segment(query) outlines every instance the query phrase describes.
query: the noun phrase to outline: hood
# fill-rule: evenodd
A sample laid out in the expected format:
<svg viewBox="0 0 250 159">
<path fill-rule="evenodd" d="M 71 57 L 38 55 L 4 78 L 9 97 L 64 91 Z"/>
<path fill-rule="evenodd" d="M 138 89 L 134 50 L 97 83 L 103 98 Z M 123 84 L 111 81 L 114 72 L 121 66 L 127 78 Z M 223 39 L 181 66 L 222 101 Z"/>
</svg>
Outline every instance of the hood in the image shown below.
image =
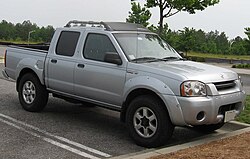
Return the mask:
<svg viewBox="0 0 250 159">
<path fill-rule="evenodd" d="M 165 62 L 163 61 L 161 62 L 157 62 L 145 63 L 141 64 L 147 67 L 151 67 L 148 69 L 154 69 L 151 71 L 157 72 L 165 76 L 171 76 L 171 75 L 184 77 L 183 81 L 184 80 L 198 80 L 205 83 L 218 82 L 233 80 L 239 79 L 237 73 L 227 69 L 211 65 L 201 63 L 197 62 L 187 61 L 169 61 Z"/>
</svg>

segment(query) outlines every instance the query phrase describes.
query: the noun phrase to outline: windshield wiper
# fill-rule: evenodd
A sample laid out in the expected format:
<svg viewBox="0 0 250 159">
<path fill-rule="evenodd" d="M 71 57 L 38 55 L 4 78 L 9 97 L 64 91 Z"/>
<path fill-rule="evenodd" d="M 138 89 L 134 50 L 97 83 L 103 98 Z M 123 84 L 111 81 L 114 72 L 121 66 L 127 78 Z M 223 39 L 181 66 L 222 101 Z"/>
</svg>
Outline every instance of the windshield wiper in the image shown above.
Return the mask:
<svg viewBox="0 0 250 159">
<path fill-rule="evenodd" d="M 130 61 L 137 62 L 152 62 L 157 61 L 162 59 L 158 59 L 153 57 L 140 57 L 142 58 L 137 58 Z"/>
<path fill-rule="evenodd" d="M 165 61 L 172 60 L 182 60 L 184 59 L 177 57 L 173 57 L 172 56 L 168 57 L 162 58 L 162 60 L 167 60 Z"/>
<path fill-rule="evenodd" d="M 184 60 L 182 58 L 176 57 L 168 57 L 162 58 L 148 57 L 140 57 L 142 58 L 137 58 L 130 61 L 135 62 L 155 62 L 162 61 L 177 60 Z"/>
</svg>

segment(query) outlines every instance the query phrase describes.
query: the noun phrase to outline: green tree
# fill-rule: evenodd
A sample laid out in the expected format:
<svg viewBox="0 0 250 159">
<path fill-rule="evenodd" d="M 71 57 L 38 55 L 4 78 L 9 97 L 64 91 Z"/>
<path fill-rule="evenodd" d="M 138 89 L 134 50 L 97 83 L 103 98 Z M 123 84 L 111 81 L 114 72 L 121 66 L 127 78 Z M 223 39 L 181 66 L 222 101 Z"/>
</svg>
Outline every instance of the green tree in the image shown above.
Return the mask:
<svg viewBox="0 0 250 159">
<path fill-rule="evenodd" d="M 219 34 L 220 33 L 216 30 L 217 31 L 210 31 L 210 32 L 206 34 L 206 40 L 207 48 L 206 52 L 209 53 L 218 53 L 217 47 L 216 40 Z"/>
<path fill-rule="evenodd" d="M 245 34 L 247 35 L 249 40 L 250 40 L 250 27 L 246 28 L 245 29 Z"/>
<path fill-rule="evenodd" d="M 36 30 L 40 28 L 35 24 L 33 24 L 28 20 L 26 21 L 24 21 L 21 25 L 20 23 L 16 24 L 16 31 L 18 35 L 19 38 L 20 36 L 21 40 L 26 41 L 28 40 L 28 36 L 30 31 Z"/>
<path fill-rule="evenodd" d="M 148 8 L 158 7 L 159 9 L 159 16 L 160 14 L 159 23 L 159 34 L 162 34 L 163 29 L 164 25 L 164 18 L 167 18 L 172 16 L 182 11 L 183 11 L 187 12 L 191 14 L 195 14 L 197 10 L 203 11 L 201 10 L 203 10 L 209 6 L 212 6 L 220 2 L 218 1 L 220 0 L 146 0 L 146 2 L 145 6 Z"/>
<path fill-rule="evenodd" d="M 0 38 L 4 40 L 7 40 L 12 38 L 11 35 L 15 34 L 14 25 L 11 23 L 6 22 L 8 21 L 2 20 L 2 22 L 0 24 Z"/>
<path fill-rule="evenodd" d="M 196 29 L 191 28 L 193 29 L 190 29 L 186 27 L 185 26 L 184 30 L 180 30 L 179 33 L 180 31 L 180 38 L 181 44 L 180 42 L 180 47 L 179 49 L 185 52 L 186 52 L 186 56 L 187 56 L 187 52 L 193 50 L 193 49 L 195 46 L 196 45 L 195 42 L 196 41 L 194 36 L 195 30 Z"/>
<path fill-rule="evenodd" d="M 238 35 L 232 42 L 230 50 L 231 53 L 235 55 L 246 55 L 247 53 L 246 45 L 246 41 L 240 37 Z"/>
<path fill-rule="evenodd" d="M 206 33 L 200 29 L 201 30 L 196 31 L 195 29 L 193 32 L 193 39 L 195 40 L 195 44 L 192 49 L 193 51 L 202 52 L 204 53 L 206 49 L 207 51 L 206 38 Z"/>
<path fill-rule="evenodd" d="M 217 49 L 218 53 L 223 54 L 227 54 L 229 52 L 229 48 L 230 44 L 229 43 L 228 38 L 225 33 L 226 32 L 223 32 L 219 34 L 216 38 L 216 43 L 218 50 Z"/>
<path fill-rule="evenodd" d="M 245 33 L 248 37 L 248 39 L 246 39 L 246 48 L 249 55 L 250 53 L 250 26 L 249 28 L 245 28 Z"/>
<path fill-rule="evenodd" d="M 35 30 L 35 32 L 33 32 L 30 38 L 30 41 L 37 42 L 50 42 L 50 41 L 55 30 L 52 26 L 42 27 L 43 28 L 38 27 L 35 23 L 31 23 L 29 20 L 25 21 L 22 23 L 17 23 L 16 25 L 12 23 L 2 20 L 2 22 L 0 22 L 0 40 L 15 41 L 27 41 L 28 39 L 29 32 Z"/>
<path fill-rule="evenodd" d="M 149 20 L 152 14 L 151 14 L 149 10 L 148 11 L 145 7 L 141 7 L 139 3 L 133 2 L 132 1 L 131 6 L 132 4 L 131 11 L 129 11 L 129 16 L 126 20 L 127 22 L 140 24 L 146 27 L 149 25 L 148 19 Z"/>
</svg>

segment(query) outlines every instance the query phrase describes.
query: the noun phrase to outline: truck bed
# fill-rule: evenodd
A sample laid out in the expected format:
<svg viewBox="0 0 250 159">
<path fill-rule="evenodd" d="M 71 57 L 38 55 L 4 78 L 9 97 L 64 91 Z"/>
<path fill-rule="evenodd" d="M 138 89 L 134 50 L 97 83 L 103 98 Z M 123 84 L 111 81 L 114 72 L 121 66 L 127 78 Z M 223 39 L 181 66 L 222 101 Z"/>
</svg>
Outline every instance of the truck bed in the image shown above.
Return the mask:
<svg viewBox="0 0 250 159">
<path fill-rule="evenodd" d="M 15 46 L 18 47 L 27 48 L 39 50 L 48 51 L 49 49 L 49 45 L 15 45 L 14 48 Z"/>
<path fill-rule="evenodd" d="M 7 67 L 5 69 L 9 77 L 16 80 L 17 72 L 25 67 L 24 65 L 31 65 L 35 67 L 33 68 L 37 68 L 36 72 L 37 71 L 41 73 L 43 72 L 43 69 L 45 58 L 47 55 L 48 51 L 44 49 L 48 49 L 44 46 L 39 46 L 29 45 L 31 46 L 26 45 L 25 47 L 21 46 L 10 46 L 7 48 L 6 61 L 6 65 Z"/>
</svg>

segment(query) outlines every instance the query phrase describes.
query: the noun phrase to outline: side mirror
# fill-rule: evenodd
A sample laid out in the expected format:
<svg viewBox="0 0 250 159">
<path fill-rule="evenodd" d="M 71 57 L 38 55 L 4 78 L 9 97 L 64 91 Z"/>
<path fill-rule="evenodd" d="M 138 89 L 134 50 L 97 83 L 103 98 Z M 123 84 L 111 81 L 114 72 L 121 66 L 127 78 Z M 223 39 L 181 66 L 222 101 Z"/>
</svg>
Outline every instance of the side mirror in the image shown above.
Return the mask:
<svg viewBox="0 0 250 159">
<path fill-rule="evenodd" d="M 122 61 L 119 55 L 117 54 L 119 53 L 113 52 L 106 52 L 104 58 L 104 62 L 113 63 L 113 64 L 122 65 Z"/>
</svg>

